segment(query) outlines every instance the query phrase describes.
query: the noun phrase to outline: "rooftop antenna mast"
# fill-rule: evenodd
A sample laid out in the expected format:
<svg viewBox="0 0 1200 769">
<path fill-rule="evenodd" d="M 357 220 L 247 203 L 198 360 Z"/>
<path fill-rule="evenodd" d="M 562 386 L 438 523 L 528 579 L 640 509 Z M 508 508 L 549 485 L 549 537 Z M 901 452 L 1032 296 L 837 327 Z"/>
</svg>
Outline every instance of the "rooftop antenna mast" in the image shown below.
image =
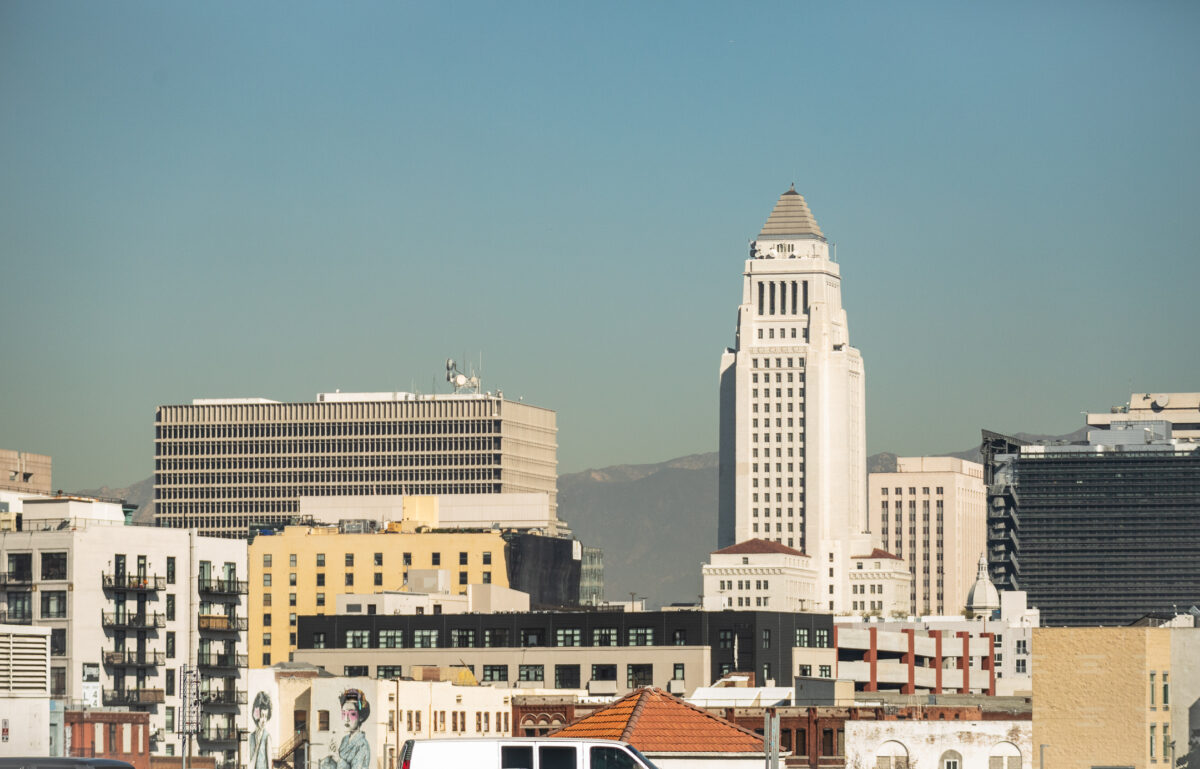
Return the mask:
<svg viewBox="0 0 1200 769">
<path fill-rule="evenodd" d="M 446 381 L 452 384 L 455 394 L 460 394 L 466 392 L 479 394 L 481 387 L 481 381 L 477 374 L 472 370 L 469 376 L 459 371 L 456 362 L 452 359 L 447 359 L 446 364 Z"/>
</svg>

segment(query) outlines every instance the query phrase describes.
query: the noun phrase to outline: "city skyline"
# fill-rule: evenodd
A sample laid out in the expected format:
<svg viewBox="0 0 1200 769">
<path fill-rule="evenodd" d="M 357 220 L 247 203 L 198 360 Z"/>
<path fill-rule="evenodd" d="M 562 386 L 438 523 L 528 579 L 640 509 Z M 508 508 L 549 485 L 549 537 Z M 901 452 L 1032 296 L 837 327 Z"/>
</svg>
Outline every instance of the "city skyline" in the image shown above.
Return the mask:
<svg viewBox="0 0 1200 769">
<path fill-rule="evenodd" d="M 1200 174 L 1200 150 L 1193 140 L 1200 55 L 1192 43 L 1200 12 L 1190 4 L 960 7 L 949 4 L 846 8 L 697 6 L 688 19 L 658 8 L 438 7 L 268 5 L 222 9 L 133 3 L 51 5 L 15 2 L 0 8 L 0 159 L 0 229 L 6 290 L 0 312 L 5 378 L 0 447 L 52 455 L 57 489 L 131 484 L 153 473 L 153 409 L 205 397 L 259 397 L 298 402 L 329 391 L 440 390 L 445 358 L 481 359 L 484 388 L 558 411 L 560 473 L 717 450 L 719 352 L 733 341 L 737 278 L 763 213 L 793 181 L 835 244 L 866 369 L 867 451 L 909 455 L 960 450 L 978 441 L 979 429 L 1065 433 L 1134 392 L 1195 391 L 1200 360 L 1177 349 L 1200 315 L 1189 292 L 1200 280 L 1200 235 L 1188 224 Z"/>
</svg>

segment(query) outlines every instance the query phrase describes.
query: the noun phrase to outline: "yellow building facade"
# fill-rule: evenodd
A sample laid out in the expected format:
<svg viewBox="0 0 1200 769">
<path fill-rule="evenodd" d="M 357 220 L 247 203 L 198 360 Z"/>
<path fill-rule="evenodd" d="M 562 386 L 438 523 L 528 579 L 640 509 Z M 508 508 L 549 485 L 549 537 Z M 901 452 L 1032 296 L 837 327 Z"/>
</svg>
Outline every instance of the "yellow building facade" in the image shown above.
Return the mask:
<svg viewBox="0 0 1200 769">
<path fill-rule="evenodd" d="M 497 532 L 421 532 L 343 533 L 335 526 L 288 526 L 276 534 L 256 537 L 249 545 L 249 609 L 248 632 L 249 660 L 251 667 L 265 667 L 288 659 L 295 646 L 298 616 L 336 613 L 336 597 L 342 594 L 408 590 L 408 576 L 410 569 L 439 569 L 449 572 L 453 592 L 465 594 L 468 584 L 492 584 L 508 588 L 504 538 Z"/>
<path fill-rule="evenodd" d="M 1172 764 L 1176 735 L 1171 722 L 1180 706 L 1186 712 L 1176 680 L 1193 678 L 1182 668 L 1176 676 L 1172 667 L 1190 668 L 1190 661 L 1182 658 L 1195 654 L 1200 629 L 1189 628 L 1143 627 L 1080 628 L 1034 628 L 1032 641 L 1033 669 L 1033 746 L 1045 756 L 1034 755 L 1034 765 L 1044 757 L 1044 766 L 1056 769 L 1091 769 L 1099 767 L 1169 768 Z M 1177 745 L 1180 758 L 1187 753 L 1186 728 Z M 1173 634 L 1185 634 L 1176 639 L 1190 642 L 1173 645 Z"/>
</svg>

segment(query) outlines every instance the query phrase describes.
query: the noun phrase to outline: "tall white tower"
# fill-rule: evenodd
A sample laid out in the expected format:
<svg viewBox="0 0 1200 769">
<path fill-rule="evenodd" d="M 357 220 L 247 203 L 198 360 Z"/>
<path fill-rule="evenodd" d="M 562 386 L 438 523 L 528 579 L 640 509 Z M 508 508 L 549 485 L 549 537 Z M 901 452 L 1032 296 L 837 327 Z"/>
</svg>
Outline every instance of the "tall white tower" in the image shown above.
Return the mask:
<svg viewBox="0 0 1200 769">
<path fill-rule="evenodd" d="M 842 305 L 839 265 L 831 258 L 829 245 L 803 198 L 793 187 L 780 197 L 745 262 L 742 301 L 738 309 L 735 345 L 723 354 L 720 371 L 720 451 L 718 548 L 755 538 L 774 541 L 809 554 L 818 576 L 817 606 L 839 611 L 847 606 L 849 558 L 873 552 L 873 544 L 867 532 L 864 371 L 861 353 L 849 344 L 847 317 Z"/>
</svg>

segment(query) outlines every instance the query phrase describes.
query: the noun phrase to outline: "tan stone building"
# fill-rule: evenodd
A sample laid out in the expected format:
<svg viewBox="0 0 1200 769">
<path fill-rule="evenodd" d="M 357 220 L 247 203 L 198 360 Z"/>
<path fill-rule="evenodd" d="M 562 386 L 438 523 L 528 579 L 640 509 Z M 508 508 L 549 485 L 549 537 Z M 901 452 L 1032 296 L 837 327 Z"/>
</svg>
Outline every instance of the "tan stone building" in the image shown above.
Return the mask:
<svg viewBox="0 0 1200 769">
<path fill-rule="evenodd" d="M 884 549 L 905 559 L 912 574 L 909 612 L 915 615 L 961 613 L 977 574 L 977 563 L 986 543 L 986 502 L 980 464 L 950 457 L 910 457 L 897 459 L 897 471 L 893 473 L 871 473 L 868 479 L 869 529 L 879 537 Z"/>
<path fill-rule="evenodd" d="M 51 477 L 52 461 L 51 456 L 11 450 L 0 449 L 0 490 L 20 491 L 35 494 L 49 494 L 51 490 Z"/>
<path fill-rule="evenodd" d="M 1033 699 L 1034 707 L 1033 746 L 1044 746 L 1044 766 L 1056 769 L 1092 769 L 1097 766 L 1148 769 L 1170 767 L 1187 756 L 1192 732 L 1188 715 L 1200 705 L 1200 629 L 1192 627 L 1144 627 L 1082 628 L 1041 628 L 1033 630 Z"/>
</svg>

